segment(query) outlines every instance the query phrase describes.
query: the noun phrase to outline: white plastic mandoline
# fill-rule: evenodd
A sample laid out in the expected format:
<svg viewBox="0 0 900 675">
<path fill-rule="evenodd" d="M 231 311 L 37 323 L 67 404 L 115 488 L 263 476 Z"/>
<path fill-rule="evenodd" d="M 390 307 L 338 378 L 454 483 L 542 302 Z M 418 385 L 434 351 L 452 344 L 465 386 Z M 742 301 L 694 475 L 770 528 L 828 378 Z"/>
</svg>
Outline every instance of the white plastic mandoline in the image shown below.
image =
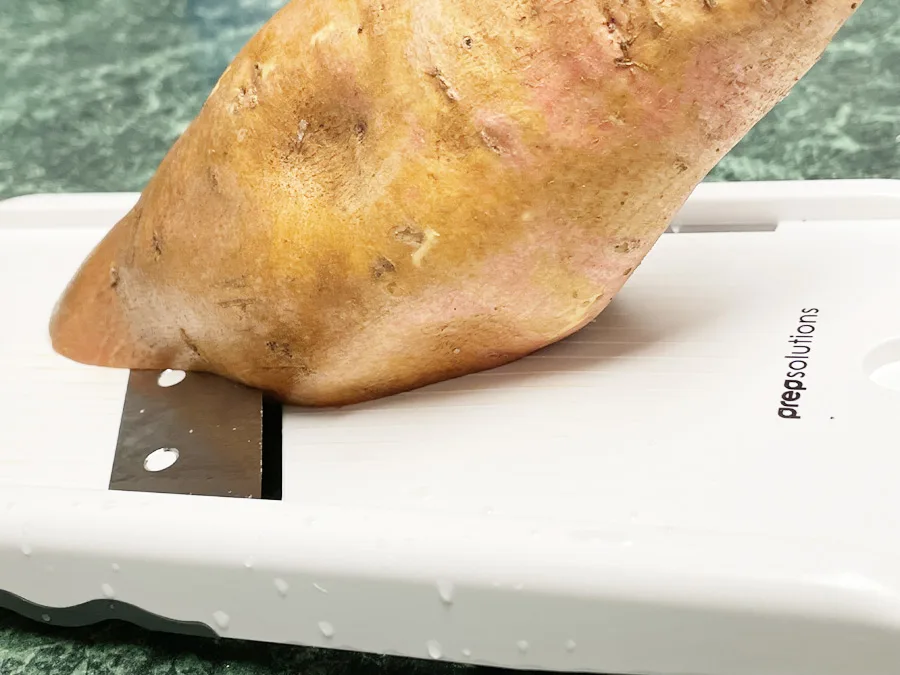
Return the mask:
<svg viewBox="0 0 900 675">
<path fill-rule="evenodd" d="M 573 338 L 509 366 L 362 406 L 326 412 L 285 411 L 282 502 L 107 491 L 127 372 L 76 365 L 52 353 L 46 334 L 47 319 L 59 292 L 89 249 L 137 198 L 134 194 L 32 196 L 0 202 L 0 589 L 50 610 L 112 597 L 169 619 L 205 623 L 222 636 L 532 669 L 678 675 L 896 675 L 900 668 L 900 181 L 703 184 L 606 313 Z M 783 398 L 794 352 L 807 356 L 802 390 Z M 813 325 L 809 352 L 788 340 Z M 798 413 L 799 420 L 778 416 L 786 402 Z"/>
</svg>

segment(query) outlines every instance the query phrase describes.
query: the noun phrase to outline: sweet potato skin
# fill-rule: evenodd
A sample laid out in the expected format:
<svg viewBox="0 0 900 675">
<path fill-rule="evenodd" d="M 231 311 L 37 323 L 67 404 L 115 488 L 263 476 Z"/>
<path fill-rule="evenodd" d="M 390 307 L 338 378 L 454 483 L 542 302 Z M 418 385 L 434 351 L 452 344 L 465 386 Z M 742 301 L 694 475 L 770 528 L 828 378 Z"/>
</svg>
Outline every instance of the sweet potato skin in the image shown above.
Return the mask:
<svg viewBox="0 0 900 675">
<path fill-rule="evenodd" d="M 615 296 L 703 176 L 811 67 L 857 4 L 839 0 L 415 0 L 293 0 L 266 24 L 226 70 L 197 117 L 173 146 L 132 211 L 104 238 L 68 286 L 51 319 L 51 339 L 57 352 L 84 363 L 127 368 L 179 368 L 214 372 L 271 392 L 288 403 L 322 406 L 361 402 L 504 364 L 564 338 L 594 319 Z"/>
</svg>

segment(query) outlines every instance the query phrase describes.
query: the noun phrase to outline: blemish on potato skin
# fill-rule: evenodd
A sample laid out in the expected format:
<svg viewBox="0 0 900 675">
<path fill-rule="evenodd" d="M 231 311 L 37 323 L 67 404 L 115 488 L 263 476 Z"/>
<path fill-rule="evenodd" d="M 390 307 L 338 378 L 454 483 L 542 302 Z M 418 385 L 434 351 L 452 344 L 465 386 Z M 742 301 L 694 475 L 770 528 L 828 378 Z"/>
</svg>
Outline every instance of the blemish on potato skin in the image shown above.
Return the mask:
<svg viewBox="0 0 900 675">
<path fill-rule="evenodd" d="M 494 137 L 486 130 L 482 129 L 480 133 L 480 136 L 485 145 L 493 152 L 499 155 L 503 155 L 505 151 L 499 140 Z"/>
<path fill-rule="evenodd" d="M 611 38 L 618 47 L 620 54 L 614 61 L 616 66 L 622 68 L 626 68 L 636 67 L 648 71 L 650 70 L 646 65 L 634 59 L 632 54 L 631 49 L 637 40 L 638 35 L 627 35 L 619 26 L 615 18 L 610 15 L 606 22 L 607 29 Z"/>
<path fill-rule="evenodd" d="M 215 192 L 219 192 L 221 188 L 219 183 L 221 182 L 219 169 L 215 165 L 211 165 L 208 170 L 208 174 L 212 189 Z"/>
<path fill-rule="evenodd" d="M 254 298 L 233 298 L 235 299 L 224 300 L 217 303 L 219 307 L 226 308 L 231 308 L 236 307 L 245 312 L 247 306 L 258 301 Z"/>
<path fill-rule="evenodd" d="M 459 100 L 459 93 L 451 84 L 437 66 L 434 66 L 427 74 L 437 82 L 440 88 L 449 100 L 455 102 Z"/>
<path fill-rule="evenodd" d="M 153 253 L 155 260 L 160 260 L 162 253 L 162 241 L 160 235 L 154 231 L 151 238 L 151 249 Z"/>
<path fill-rule="evenodd" d="M 405 225 L 394 228 L 391 233 L 394 239 L 408 246 L 417 247 L 421 246 L 425 240 L 425 235 L 423 231 L 411 225 Z"/>
<path fill-rule="evenodd" d="M 627 254 L 639 248 L 640 244 L 640 241 L 635 239 L 627 239 L 620 242 L 615 245 L 614 250 L 618 253 L 623 254 Z"/>
<path fill-rule="evenodd" d="M 380 256 L 373 264 L 372 269 L 372 276 L 376 279 L 380 279 L 386 275 L 395 272 L 396 268 L 392 261 L 384 256 Z"/>
<path fill-rule="evenodd" d="M 306 119 L 301 119 L 298 124 L 298 129 L 296 139 L 298 145 L 302 144 L 306 134 L 309 125 Z"/>
<path fill-rule="evenodd" d="M 235 289 L 246 288 L 248 284 L 246 276 L 242 274 L 242 276 L 225 279 L 218 285 L 223 288 Z"/>
<path fill-rule="evenodd" d="M 440 234 L 430 228 L 426 228 L 424 235 L 424 241 L 411 255 L 411 260 L 416 267 L 420 267 L 425 256 L 436 244 Z"/>
<path fill-rule="evenodd" d="M 114 265 L 110 267 L 109 274 L 109 284 L 111 288 L 116 288 L 118 285 L 120 280 L 119 273 L 117 267 Z"/>
<path fill-rule="evenodd" d="M 292 359 L 293 355 L 292 349 L 288 343 L 277 341 L 266 341 L 266 348 L 273 354 L 283 358 Z"/>
<path fill-rule="evenodd" d="M 179 328 L 179 334 L 182 341 L 195 356 L 199 358 L 203 358 L 202 357 L 200 350 L 196 343 L 191 339 L 187 333 L 183 328 Z"/>
<path fill-rule="evenodd" d="M 241 108 L 255 108 L 259 103 L 258 95 L 255 88 L 251 86 L 243 86 L 239 88 L 236 100 L 237 106 Z"/>
</svg>

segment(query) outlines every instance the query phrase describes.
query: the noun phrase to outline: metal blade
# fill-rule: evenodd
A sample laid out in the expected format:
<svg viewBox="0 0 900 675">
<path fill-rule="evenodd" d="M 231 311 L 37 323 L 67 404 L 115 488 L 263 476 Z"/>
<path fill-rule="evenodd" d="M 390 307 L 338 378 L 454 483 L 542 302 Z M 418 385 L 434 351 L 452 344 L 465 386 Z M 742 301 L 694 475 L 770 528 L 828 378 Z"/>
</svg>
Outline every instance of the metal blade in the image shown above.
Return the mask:
<svg viewBox="0 0 900 675">
<path fill-rule="evenodd" d="M 174 371 L 130 371 L 109 488 L 117 490 L 229 497 L 258 498 L 262 497 L 263 397 L 261 392 L 211 374 Z"/>
</svg>

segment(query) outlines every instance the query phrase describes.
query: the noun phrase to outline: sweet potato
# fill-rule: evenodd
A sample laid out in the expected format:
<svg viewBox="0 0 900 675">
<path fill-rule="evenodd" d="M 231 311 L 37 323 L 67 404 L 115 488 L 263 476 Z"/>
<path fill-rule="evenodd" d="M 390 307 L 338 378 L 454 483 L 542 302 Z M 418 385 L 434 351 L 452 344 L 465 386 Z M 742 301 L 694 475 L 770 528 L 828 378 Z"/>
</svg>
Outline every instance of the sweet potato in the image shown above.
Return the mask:
<svg viewBox="0 0 900 675">
<path fill-rule="evenodd" d="M 199 114 L 167 154 L 136 205 L 97 246 L 65 291 L 50 322 L 55 350 L 82 363 L 137 369 L 175 368 L 213 372 L 270 392 L 289 403 L 320 406 L 360 402 L 504 364 L 570 335 L 595 318 L 615 296 L 704 175 L 812 66 L 858 3 L 842 0 L 294 0 L 277 13 L 245 46 L 219 80 Z"/>
</svg>

